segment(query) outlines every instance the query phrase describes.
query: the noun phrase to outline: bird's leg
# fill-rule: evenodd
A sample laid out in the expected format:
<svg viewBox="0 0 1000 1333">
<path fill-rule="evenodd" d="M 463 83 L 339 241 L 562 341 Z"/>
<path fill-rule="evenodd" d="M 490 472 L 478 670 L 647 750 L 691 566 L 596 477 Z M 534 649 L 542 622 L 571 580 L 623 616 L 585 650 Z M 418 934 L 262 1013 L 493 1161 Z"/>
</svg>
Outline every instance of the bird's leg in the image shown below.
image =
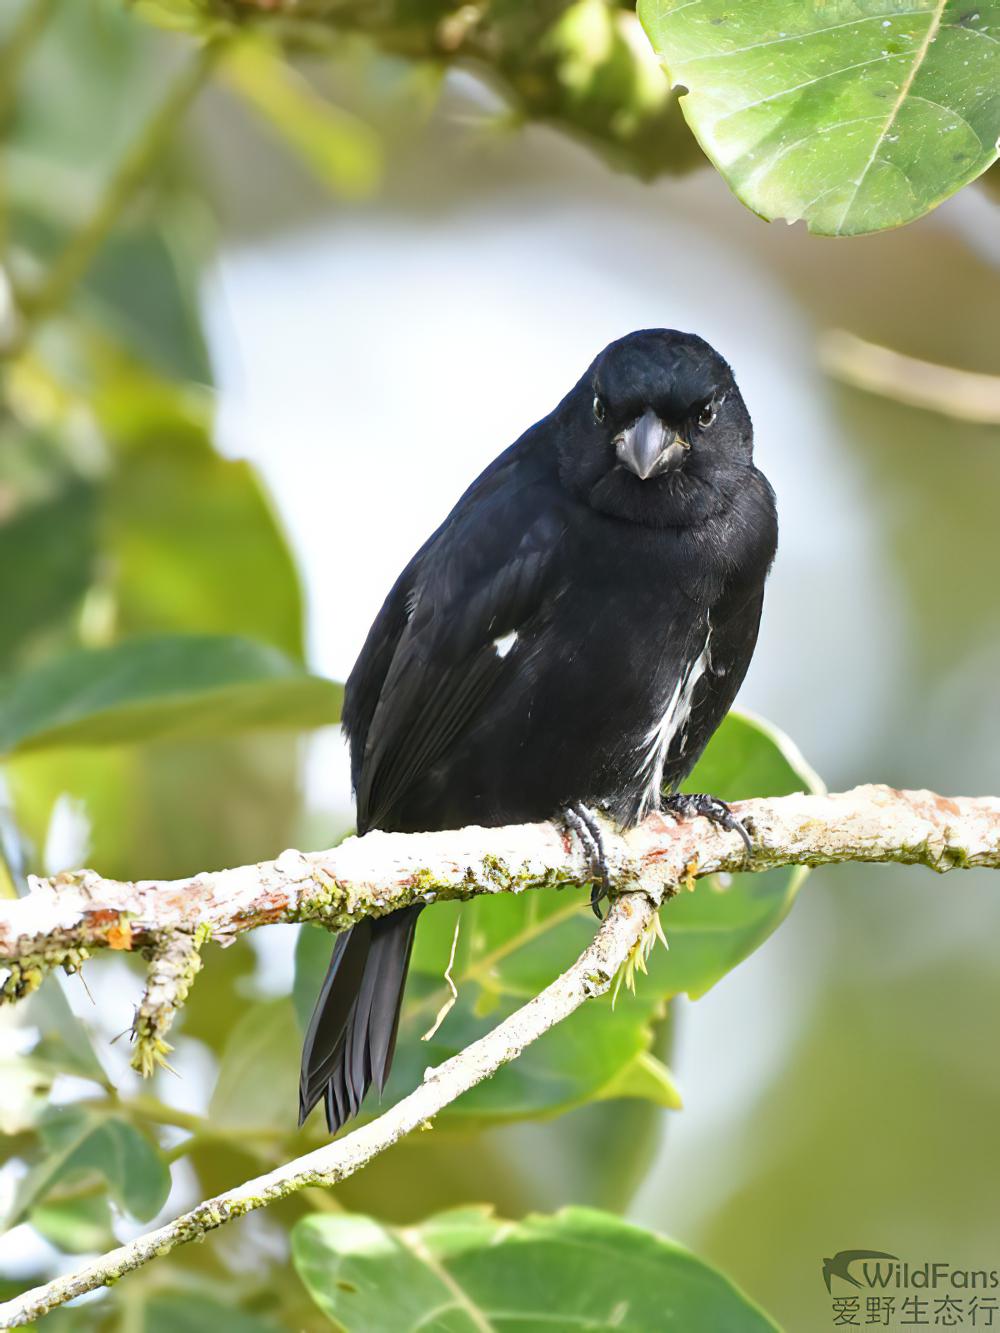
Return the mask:
<svg viewBox="0 0 1000 1333">
<path fill-rule="evenodd" d="M 734 814 L 729 805 L 720 799 L 707 794 L 672 793 L 663 798 L 662 808 L 677 818 L 703 816 L 724 830 L 737 832 L 744 843 L 747 860 L 752 854 L 753 848 L 749 832 L 741 820 Z"/>
<path fill-rule="evenodd" d="M 590 870 L 594 877 L 591 894 L 591 908 L 600 921 L 602 917 L 599 905 L 602 899 L 609 896 L 610 884 L 610 874 L 600 824 L 595 811 L 582 802 L 575 802 L 563 811 L 563 819 L 567 826 L 577 837 L 583 846 Z"/>
</svg>

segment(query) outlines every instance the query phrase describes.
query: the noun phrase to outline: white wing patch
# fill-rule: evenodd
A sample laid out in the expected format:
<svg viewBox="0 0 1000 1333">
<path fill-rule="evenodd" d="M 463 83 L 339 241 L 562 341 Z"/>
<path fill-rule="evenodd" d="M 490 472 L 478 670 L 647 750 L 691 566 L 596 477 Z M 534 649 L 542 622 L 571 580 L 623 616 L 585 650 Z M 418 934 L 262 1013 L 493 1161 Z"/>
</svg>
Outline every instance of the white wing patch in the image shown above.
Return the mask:
<svg viewBox="0 0 1000 1333">
<path fill-rule="evenodd" d="M 639 820 L 658 806 L 662 785 L 665 762 L 675 737 L 679 734 L 684 738 L 688 727 L 693 694 L 698 683 L 710 667 L 710 646 L 712 630 L 709 625 L 701 652 L 679 679 L 667 701 L 660 719 L 645 736 L 639 748 L 642 759 L 639 774 L 646 781 L 638 814 Z"/>
<path fill-rule="evenodd" d="M 513 630 L 494 640 L 493 645 L 498 657 L 502 659 L 506 657 L 516 644 L 518 639 L 517 630 Z"/>
</svg>

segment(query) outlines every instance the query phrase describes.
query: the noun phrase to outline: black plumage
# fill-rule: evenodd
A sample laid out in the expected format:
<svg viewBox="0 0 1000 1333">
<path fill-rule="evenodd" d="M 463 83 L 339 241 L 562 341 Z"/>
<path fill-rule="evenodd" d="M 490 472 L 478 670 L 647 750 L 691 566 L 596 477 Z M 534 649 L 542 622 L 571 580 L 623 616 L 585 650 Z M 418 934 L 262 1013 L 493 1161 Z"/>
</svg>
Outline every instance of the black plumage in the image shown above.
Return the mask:
<svg viewBox="0 0 1000 1333">
<path fill-rule="evenodd" d="M 669 330 L 637 331 L 607 347 L 553 412 L 530 429 L 480 475 L 398 578 L 376 620 L 347 684 L 343 720 L 349 738 L 359 834 L 373 828 L 406 832 L 542 820 L 579 804 L 604 809 L 621 826 L 633 825 L 684 779 L 729 708 L 748 667 L 757 637 L 764 586 L 778 537 L 773 492 L 753 463 L 751 421 L 727 363 L 703 339 Z M 356 1113 L 371 1082 L 382 1088 L 391 1064 L 402 994 L 419 906 L 363 922 L 339 938 L 306 1036 L 300 1084 L 301 1119 L 324 1097 L 331 1132 Z"/>
</svg>

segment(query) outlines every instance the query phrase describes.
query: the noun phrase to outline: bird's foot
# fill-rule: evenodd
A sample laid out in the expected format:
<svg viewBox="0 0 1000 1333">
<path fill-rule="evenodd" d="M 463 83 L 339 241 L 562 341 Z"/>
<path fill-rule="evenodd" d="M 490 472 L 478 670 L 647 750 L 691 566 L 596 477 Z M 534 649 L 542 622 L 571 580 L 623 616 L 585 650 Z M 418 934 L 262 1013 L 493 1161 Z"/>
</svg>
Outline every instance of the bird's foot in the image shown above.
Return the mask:
<svg viewBox="0 0 1000 1333">
<path fill-rule="evenodd" d="M 582 802 L 575 802 L 563 811 L 563 819 L 567 827 L 580 840 L 593 877 L 590 904 L 595 915 L 602 920 L 599 903 L 610 894 L 610 873 L 600 823 L 596 812 Z"/>
<path fill-rule="evenodd" d="M 752 855 L 753 847 L 749 832 L 744 824 L 733 812 L 729 805 L 720 799 L 707 794 L 674 793 L 665 797 L 662 804 L 665 811 L 678 818 L 704 817 L 724 830 L 738 833 L 744 843 L 747 860 Z"/>
</svg>

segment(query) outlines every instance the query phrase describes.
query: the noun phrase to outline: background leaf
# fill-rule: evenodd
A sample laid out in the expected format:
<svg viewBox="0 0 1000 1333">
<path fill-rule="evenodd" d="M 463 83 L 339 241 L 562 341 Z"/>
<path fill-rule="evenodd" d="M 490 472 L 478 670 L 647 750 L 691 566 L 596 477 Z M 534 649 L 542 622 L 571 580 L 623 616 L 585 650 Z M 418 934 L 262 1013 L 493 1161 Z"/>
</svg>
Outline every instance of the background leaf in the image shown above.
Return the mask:
<svg viewBox="0 0 1000 1333">
<path fill-rule="evenodd" d="M 5 578 L 3 606 L 0 616 L 0 669 L 8 669 L 30 636 L 63 622 L 79 603 L 93 579 L 97 552 L 95 495 L 93 486 L 79 478 L 69 478 L 51 494 L 35 499 L 24 498 L 10 517 L 0 523 L 0 567 L 14 576 Z M 0 454 L 5 451 L 6 440 L 0 435 Z"/>
<path fill-rule="evenodd" d="M 743 203 L 767 219 L 805 220 L 811 231 L 829 235 L 852 235 L 894 227 L 922 216 L 997 161 L 1000 133 L 1000 5 L 994 0 L 972 6 L 953 0 L 915 0 L 904 7 L 868 0 L 833 6 L 790 0 L 760 0 L 737 6 L 722 0 L 639 0 L 640 18 L 673 83 L 687 89 L 680 107 L 703 148 Z"/>
<path fill-rule="evenodd" d="M 338 720 L 342 692 L 338 684 L 309 675 L 270 646 L 232 637 L 179 635 L 131 639 L 109 648 L 70 652 L 0 685 L 0 752 L 9 753 L 77 745 L 107 745 L 172 737 L 225 735 L 258 727 L 300 728 L 330 724 Z"/>
<path fill-rule="evenodd" d="M 280 1325 L 240 1310 L 231 1302 L 224 1304 L 208 1297 L 201 1291 L 188 1292 L 165 1292 L 154 1296 L 146 1307 L 142 1333 L 218 1333 L 221 1328 L 228 1333 L 279 1333 Z"/>
<path fill-rule="evenodd" d="M 214 1126 L 222 1126 L 234 1130 L 274 1128 L 278 1130 L 293 1130 L 297 1122 L 296 1090 L 300 1055 L 300 1039 L 292 1006 L 287 999 L 251 1005 L 232 1030 L 224 1049 L 218 1077 L 209 1108 L 209 1116 Z"/>
<path fill-rule="evenodd" d="M 57 1186 L 61 1188 L 77 1179 L 96 1173 L 104 1177 L 111 1195 L 123 1208 L 141 1221 L 149 1221 L 165 1203 L 170 1186 L 169 1172 L 159 1152 L 128 1121 L 91 1110 L 86 1104 L 73 1104 L 52 1110 L 42 1121 L 41 1134 L 44 1156 L 18 1184 L 8 1224 L 13 1225 Z"/>
<path fill-rule="evenodd" d="M 809 870 L 803 866 L 754 874 L 738 874 L 699 881 L 694 892 L 682 892 L 663 908 L 662 919 L 670 950 L 655 950 L 650 960 L 650 983 L 666 996 L 684 992 L 697 999 L 764 942 L 787 913 Z M 799 791 L 823 791 L 822 782 L 790 740 L 778 729 L 753 715 L 731 712 L 684 785 L 684 790 L 709 792 L 729 801 L 752 796 L 777 796 Z"/>
<path fill-rule="evenodd" d="M 367 1217 L 314 1215 L 300 1221 L 293 1232 L 293 1261 L 315 1301 L 347 1333 L 364 1333 L 376 1329 L 432 1327 L 442 1333 L 470 1333 L 481 1328 L 537 1330 L 558 1326 L 637 1333 L 773 1333 L 777 1326 L 719 1273 L 673 1243 L 596 1209 L 568 1208 L 551 1217 L 531 1215 L 520 1222 L 501 1222 L 482 1209 L 463 1209 L 441 1214 L 411 1229 L 390 1229 Z"/>
<path fill-rule="evenodd" d="M 30 1224 L 51 1244 L 70 1254 L 82 1254 L 106 1251 L 114 1247 L 115 1239 L 109 1202 L 106 1195 L 83 1195 L 66 1199 L 51 1199 L 32 1207 L 29 1216 Z"/>
<path fill-rule="evenodd" d="M 111 602 L 109 618 L 118 634 L 178 630 L 238 634 L 269 642 L 297 660 L 303 656 L 303 607 L 298 575 L 285 537 L 256 471 L 246 462 L 222 458 L 213 447 L 207 406 L 203 394 L 182 391 L 122 361 L 118 353 L 109 351 L 98 357 L 94 368 L 101 384 L 95 396 L 96 418 L 107 439 L 112 464 L 102 489 L 101 530 L 104 578 L 100 587 Z"/>
</svg>

